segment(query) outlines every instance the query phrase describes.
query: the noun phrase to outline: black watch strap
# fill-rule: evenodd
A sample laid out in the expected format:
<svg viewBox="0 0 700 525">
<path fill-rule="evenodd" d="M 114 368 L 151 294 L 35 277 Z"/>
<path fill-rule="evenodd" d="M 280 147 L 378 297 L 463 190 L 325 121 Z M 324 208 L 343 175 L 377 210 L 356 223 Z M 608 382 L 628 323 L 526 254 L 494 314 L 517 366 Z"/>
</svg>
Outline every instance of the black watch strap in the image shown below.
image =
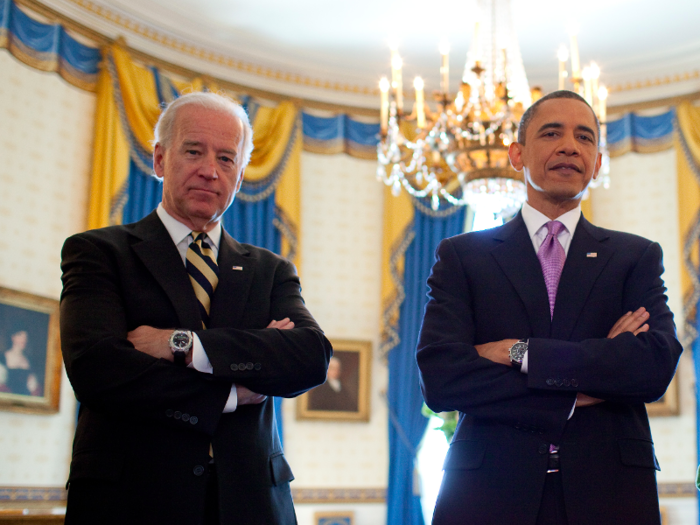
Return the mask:
<svg viewBox="0 0 700 525">
<path fill-rule="evenodd" d="M 177 351 L 179 352 L 173 352 L 173 363 L 179 366 L 186 366 L 186 353 L 182 351 Z"/>
</svg>

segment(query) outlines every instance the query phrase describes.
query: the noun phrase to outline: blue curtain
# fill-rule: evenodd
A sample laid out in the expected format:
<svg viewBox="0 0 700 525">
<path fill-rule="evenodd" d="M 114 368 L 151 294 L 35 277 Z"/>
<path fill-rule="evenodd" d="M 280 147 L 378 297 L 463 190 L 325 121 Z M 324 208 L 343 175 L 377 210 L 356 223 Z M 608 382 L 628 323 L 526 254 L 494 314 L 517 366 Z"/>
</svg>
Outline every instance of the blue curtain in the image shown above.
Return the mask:
<svg viewBox="0 0 700 525">
<path fill-rule="evenodd" d="M 673 145 L 673 134 L 674 130 L 673 123 L 675 116 L 675 110 L 671 109 L 667 112 L 653 116 L 641 116 L 634 113 L 627 113 L 618 119 L 611 121 L 607 124 L 607 139 L 611 157 L 619 156 L 631 151 L 639 153 L 651 153 L 670 149 Z"/>
<path fill-rule="evenodd" d="M 400 342 L 388 354 L 389 377 L 387 399 L 390 417 L 389 426 L 389 479 L 387 493 L 387 525 L 424 525 L 420 496 L 414 488 L 414 463 L 417 448 L 424 434 L 428 421 L 421 413 L 423 399 L 420 389 L 415 354 L 416 347 L 427 297 L 427 280 L 434 261 L 434 252 L 441 239 L 461 233 L 464 227 L 466 208 L 462 207 L 443 217 L 429 216 L 416 208 L 412 230 L 415 236 L 406 252 L 404 278 L 405 298 L 400 309 L 399 330 Z"/>
<path fill-rule="evenodd" d="M 6 47 L 17 58 L 32 67 L 45 71 L 56 71 L 67 81 L 83 90 L 94 91 L 96 86 L 98 67 L 101 57 L 100 50 L 96 47 L 87 46 L 77 41 L 59 24 L 47 24 L 36 20 L 26 14 L 11 0 L 0 0 L 0 47 Z"/>
<path fill-rule="evenodd" d="M 304 150 L 314 153 L 329 154 L 345 153 L 354 157 L 368 159 L 376 159 L 376 150 L 379 137 L 380 126 L 378 122 L 367 123 L 356 119 L 349 115 L 343 114 L 327 117 L 318 116 L 307 112 L 302 112 L 302 119 L 304 142 Z"/>
</svg>

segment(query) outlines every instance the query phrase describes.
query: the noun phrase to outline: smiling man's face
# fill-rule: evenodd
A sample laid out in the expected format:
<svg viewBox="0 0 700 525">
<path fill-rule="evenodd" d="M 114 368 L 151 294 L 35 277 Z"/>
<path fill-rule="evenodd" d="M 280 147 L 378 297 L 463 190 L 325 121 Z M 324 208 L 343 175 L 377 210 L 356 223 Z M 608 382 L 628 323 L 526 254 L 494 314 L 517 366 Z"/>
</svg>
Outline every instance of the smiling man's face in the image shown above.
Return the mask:
<svg viewBox="0 0 700 525">
<path fill-rule="evenodd" d="M 524 173 L 527 185 L 528 204 L 551 218 L 555 218 L 578 205 L 585 190 L 592 179 L 596 177 L 601 164 L 595 118 L 589 106 L 579 100 L 564 98 L 545 100 L 538 109 L 526 131 L 525 143 L 512 143 L 509 154 L 513 168 Z"/>
</svg>

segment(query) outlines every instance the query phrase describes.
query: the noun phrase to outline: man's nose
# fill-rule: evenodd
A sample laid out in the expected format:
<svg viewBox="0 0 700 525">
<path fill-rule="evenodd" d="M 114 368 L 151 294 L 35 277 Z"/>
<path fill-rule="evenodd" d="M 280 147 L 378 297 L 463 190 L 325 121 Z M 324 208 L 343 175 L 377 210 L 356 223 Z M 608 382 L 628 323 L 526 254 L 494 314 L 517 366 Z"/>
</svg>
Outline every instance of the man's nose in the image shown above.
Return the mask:
<svg viewBox="0 0 700 525">
<path fill-rule="evenodd" d="M 564 134 L 562 137 L 561 142 L 559 146 L 560 152 L 561 152 L 567 155 L 578 155 L 580 151 L 580 145 L 573 134 Z"/>
<path fill-rule="evenodd" d="M 199 175 L 209 179 L 214 179 L 218 178 L 217 167 L 217 160 L 215 155 L 207 155 L 203 156 L 201 164 L 199 170 Z"/>
</svg>

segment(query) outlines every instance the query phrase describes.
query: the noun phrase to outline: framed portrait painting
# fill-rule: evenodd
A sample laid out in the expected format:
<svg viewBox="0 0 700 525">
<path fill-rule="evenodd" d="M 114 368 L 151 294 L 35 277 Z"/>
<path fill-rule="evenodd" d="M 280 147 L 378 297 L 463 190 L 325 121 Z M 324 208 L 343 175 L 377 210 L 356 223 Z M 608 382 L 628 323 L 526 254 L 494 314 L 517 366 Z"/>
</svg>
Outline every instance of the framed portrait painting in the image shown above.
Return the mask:
<svg viewBox="0 0 700 525">
<path fill-rule="evenodd" d="M 61 359 L 59 333 L 59 303 L 55 300 L 0 287 L 0 409 L 5 410 L 32 413 L 53 413 L 58 411 L 61 374 Z"/>
<path fill-rule="evenodd" d="M 334 352 L 329 365 L 326 382 L 299 397 L 297 403 L 297 418 L 354 421 L 369 421 L 369 406 L 371 363 L 371 342 L 343 340 L 331 340 Z"/>
</svg>

